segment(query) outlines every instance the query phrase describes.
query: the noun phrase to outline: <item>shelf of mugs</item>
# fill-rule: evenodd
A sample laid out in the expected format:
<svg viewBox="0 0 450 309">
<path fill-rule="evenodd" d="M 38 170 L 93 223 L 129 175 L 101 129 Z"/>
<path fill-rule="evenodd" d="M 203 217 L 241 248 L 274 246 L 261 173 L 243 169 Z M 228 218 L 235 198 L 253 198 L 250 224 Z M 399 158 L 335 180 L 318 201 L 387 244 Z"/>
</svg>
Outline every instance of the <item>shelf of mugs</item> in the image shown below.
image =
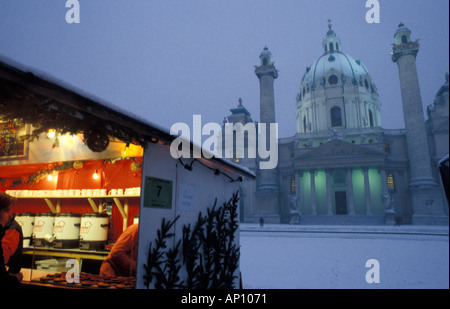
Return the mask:
<svg viewBox="0 0 450 309">
<path fill-rule="evenodd" d="M 114 202 L 124 220 L 125 225 L 128 218 L 128 198 L 135 198 L 140 197 L 140 187 L 132 187 L 134 188 L 118 189 L 110 189 L 109 191 L 105 189 L 85 189 L 77 190 L 79 189 L 59 190 L 6 190 L 5 194 L 21 199 L 43 199 L 46 203 L 52 213 L 60 213 L 61 209 L 61 199 L 87 199 L 94 212 L 103 212 L 104 208 L 104 199 L 112 199 Z"/>
</svg>

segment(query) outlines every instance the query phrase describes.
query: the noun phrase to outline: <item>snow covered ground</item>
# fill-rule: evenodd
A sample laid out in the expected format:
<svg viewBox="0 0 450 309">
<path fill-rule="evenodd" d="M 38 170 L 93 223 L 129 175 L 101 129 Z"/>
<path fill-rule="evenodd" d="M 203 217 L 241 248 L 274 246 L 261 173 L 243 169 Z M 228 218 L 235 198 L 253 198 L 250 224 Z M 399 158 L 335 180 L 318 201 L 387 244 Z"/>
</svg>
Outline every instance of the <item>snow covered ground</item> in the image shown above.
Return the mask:
<svg viewBox="0 0 450 309">
<path fill-rule="evenodd" d="M 241 270 L 244 288 L 251 289 L 417 289 L 449 289 L 449 227 L 407 226 L 398 226 L 394 227 L 380 226 L 363 227 L 359 226 L 314 226 L 266 225 L 262 228 L 253 224 L 241 224 Z M 376 269 L 373 264 L 366 266 L 366 262 L 371 259 L 376 259 L 379 264 L 379 283 L 366 283 L 366 275 L 369 271 L 369 278 L 374 278 Z"/>
</svg>

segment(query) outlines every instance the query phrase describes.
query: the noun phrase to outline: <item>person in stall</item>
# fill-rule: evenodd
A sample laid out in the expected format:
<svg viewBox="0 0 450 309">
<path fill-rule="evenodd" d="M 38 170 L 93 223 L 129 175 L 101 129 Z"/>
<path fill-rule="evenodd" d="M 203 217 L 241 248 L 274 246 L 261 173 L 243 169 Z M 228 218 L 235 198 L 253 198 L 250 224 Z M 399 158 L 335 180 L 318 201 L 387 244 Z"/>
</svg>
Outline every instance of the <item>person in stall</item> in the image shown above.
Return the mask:
<svg viewBox="0 0 450 309">
<path fill-rule="evenodd" d="M 112 248 L 106 259 L 103 262 L 100 269 L 100 276 L 116 277 L 123 276 L 121 277 L 135 276 L 136 272 L 137 251 L 138 239 L 138 224 L 133 224 L 126 229 L 120 236 Z"/>
<path fill-rule="evenodd" d="M 0 271 L 0 288 L 19 288 L 22 280 L 23 276 L 20 272 L 22 265 L 22 254 L 23 236 L 21 226 L 14 220 L 14 216 L 12 213 L 12 209 L 15 205 L 16 199 L 0 191 Z M 6 268 L 8 265 L 8 271 Z"/>
</svg>

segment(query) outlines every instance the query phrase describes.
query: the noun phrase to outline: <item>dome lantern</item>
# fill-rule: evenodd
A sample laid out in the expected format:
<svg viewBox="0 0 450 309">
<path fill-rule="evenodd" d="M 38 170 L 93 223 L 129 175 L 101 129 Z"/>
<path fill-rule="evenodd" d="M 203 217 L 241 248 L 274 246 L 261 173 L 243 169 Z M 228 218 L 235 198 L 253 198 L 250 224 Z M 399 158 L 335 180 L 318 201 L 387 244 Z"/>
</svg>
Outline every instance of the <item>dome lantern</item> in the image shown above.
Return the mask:
<svg viewBox="0 0 450 309">
<path fill-rule="evenodd" d="M 340 48 L 341 41 L 340 40 L 332 29 L 332 26 L 330 18 L 328 21 L 329 22 L 328 27 L 329 29 L 325 38 L 322 43 L 324 49 L 324 53 L 326 54 L 330 53 L 339 52 Z"/>
</svg>

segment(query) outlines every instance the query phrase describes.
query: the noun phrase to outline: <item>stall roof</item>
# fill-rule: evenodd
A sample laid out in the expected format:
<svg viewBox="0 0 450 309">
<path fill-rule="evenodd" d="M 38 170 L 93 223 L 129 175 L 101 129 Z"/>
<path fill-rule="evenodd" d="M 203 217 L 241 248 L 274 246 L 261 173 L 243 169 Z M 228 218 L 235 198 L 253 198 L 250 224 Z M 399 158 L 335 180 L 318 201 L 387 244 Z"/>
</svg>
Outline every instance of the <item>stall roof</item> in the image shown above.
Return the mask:
<svg viewBox="0 0 450 309">
<path fill-rule="evenodd" d="M 0 79 L 1 83 L 10 83 L 20 86 L 24 91 L 33 93 L 47 98 L 81 112 L 85 115 L 88 114 L 96 118 L 101 119 L 109 123 L 113 123 L 128 131 L 128 133 L 140 137 L 146 141 L 150 141 L 155 138 L 166 143 L 170 143 L 177 137 L 170 134 L 169 131 L 125 110 L 64 82 L 46 73 L 30 67 L 25 66 L 13 60 L 0 55 Z M 255 174 L 250 170 L 226 159 L 213 157 L 208 161 L 214 161 L 225 166 L 234 171 L 251 178 L 256 178 Z"/>
</svg>

